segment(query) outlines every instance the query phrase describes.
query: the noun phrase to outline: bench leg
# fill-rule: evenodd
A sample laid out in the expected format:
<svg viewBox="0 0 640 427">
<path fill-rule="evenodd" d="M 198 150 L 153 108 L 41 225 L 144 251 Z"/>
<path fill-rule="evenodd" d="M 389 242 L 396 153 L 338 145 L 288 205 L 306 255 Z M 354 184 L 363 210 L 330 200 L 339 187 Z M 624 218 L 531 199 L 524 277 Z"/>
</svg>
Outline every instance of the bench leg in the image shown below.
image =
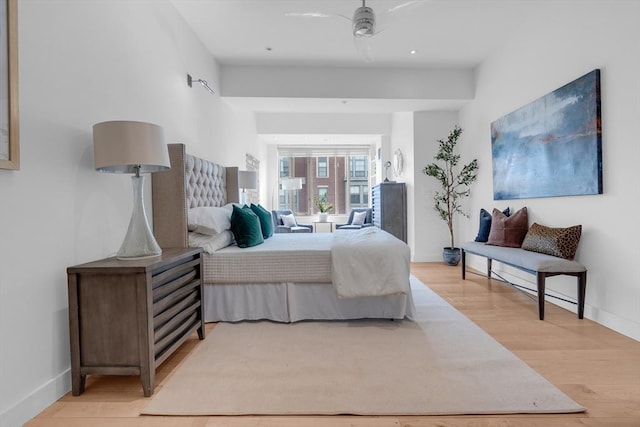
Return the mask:
<svg viewBox="0 0 640 427">
<path fill-rule="evenodd" d="M 462 280 L 465 280 L 466 272 L 466 254 L 464 250 L 465 249 L 461 249 L 461 266 Z"/>
<path fill-rule="evenodd" d="M 487 276 L 490 280 L 491 278 L 492 264 L 492 260 L 491 258 L 487 258 Z"/>
<path fill-rule="evenodd" d="M 538 303 L 539 319 L 544 321 L 544 315 L 545 293 L 545 281 L 546 277 L 545 273 L 537 272 L 537 283 Z"/>
<path fill-rule="evenodd" d="M 578 314 L 579 319 L 583 319 L 584 315 L 584 310 L 586 287 L 587 273 L 586 271 L 579 274 L 577 278 L 577 282 L 578 288 L 577 290 Z"/>
</svg>

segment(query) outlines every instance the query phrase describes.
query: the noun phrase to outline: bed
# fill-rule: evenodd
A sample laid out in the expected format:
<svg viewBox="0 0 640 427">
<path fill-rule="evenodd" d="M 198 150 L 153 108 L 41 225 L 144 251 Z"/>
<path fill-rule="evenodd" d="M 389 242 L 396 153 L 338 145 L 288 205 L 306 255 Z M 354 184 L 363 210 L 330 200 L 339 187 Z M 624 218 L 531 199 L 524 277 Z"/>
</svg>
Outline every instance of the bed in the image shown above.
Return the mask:
<svg viewBox="0 0 640 427">
<path fill-rule="evenodd" d="M 206 322 L 255 320 L 264 319 L 281 322 L 294 322 L 304 320 L 336 320 L 366 318 L 404 319 L 413 317 L 414 309 L 409 283 L 408 246 L 374 226 L 368 232 L 338 231 L 334 233 L 290 234 L 275 234 L 260 245 L 244 249 L 231 245 L 211 253 L 203 253 L 204 309 Z M 162 248 L 189 246 L 188 213 L 191 208 L 211 206 L 216 207 L 238 202 L 237 168 L 224 166 L 187 154 L 184 144 L 169 144 L 171 170 L 152 175 L 153 222 L 155 237 Z M 376 286 L 376 282 L 384 281 L 385 275 L 393 274 L 394 288 L 389 289 Z M 403 255 L 400 262 L 388 253 Z"/>
</svg>

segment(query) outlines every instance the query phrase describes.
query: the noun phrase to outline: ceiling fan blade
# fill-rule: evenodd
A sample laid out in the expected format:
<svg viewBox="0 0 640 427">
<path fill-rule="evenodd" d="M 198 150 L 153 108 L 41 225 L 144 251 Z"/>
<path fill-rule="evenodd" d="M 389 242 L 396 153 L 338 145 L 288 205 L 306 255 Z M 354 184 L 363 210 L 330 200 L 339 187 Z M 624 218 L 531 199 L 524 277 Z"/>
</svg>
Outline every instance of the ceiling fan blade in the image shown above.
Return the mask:
<svg viewBox="0 0 640 427">
<path fill-rule="evenodd" d="M 306 12 L 300 13 L 292 12 L 288 12 L 283 15 L 287 16 L 300 17 L 321 18 L 327 18 L 331 16 L 331 15 L 323 13 L 317 12 Z"/>
<path fill-rule="evenodd" d="M 319 12 L 288 12 L 283 15 L 292 17 L 315 18 L 328 18 L 337 17 L 345 19 L 351 22 L 351 18 L 340 14 L 330 14 Z"/>
<path fill-rule="evenodd" d="M 421 4 L 424 4 L 426 0 L 412 0 L 400 4 L 393 7 L 387 10 L 386 13 L 392 14 L 409 7 L 412 6 L 417 6 Z"/>
</svg>

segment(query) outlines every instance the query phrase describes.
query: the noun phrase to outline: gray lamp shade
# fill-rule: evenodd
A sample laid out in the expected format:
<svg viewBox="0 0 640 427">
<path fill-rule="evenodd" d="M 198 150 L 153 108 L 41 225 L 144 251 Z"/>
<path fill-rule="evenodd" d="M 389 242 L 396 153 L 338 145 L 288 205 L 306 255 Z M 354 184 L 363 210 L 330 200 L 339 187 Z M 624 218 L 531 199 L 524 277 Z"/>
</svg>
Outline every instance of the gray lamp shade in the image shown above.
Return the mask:
<svg viewBox="0 0 640 427">
<path fill-rule="evenodd" d="M 302 189 L 302 178 L 296 177 L 298 178 L 292 178 L 282 179 L 281 184 L 281 188 L 284 190 L 298 190 Z"/>
<path fill-rule="evenodd" d="M 257 172 L 253 171 L 238 171 L 238 187 L 244 189 L 257 189 L 258 183 L 258 176 Z"/>
<path fill-rule="evenodd" d="M 160 126 L 150 123 L 134 121 L 108 121 L 93 125 L 94 155 L 94 163 L 97 170 L 102 172 L 125 173 L 135 173 L 139 165 L 139 173 L 148 173 L 166 170 L 170 168 L 170 163 L 164 130 Z"/>
</svg>

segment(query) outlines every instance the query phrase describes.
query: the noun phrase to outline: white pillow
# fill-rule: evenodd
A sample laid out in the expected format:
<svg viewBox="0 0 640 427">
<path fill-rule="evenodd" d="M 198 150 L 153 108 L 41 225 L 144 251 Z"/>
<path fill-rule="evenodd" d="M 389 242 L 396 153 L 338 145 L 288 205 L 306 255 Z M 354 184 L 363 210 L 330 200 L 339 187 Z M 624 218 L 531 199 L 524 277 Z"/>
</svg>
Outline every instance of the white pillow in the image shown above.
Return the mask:
<svg viewBox="0 0 640 427">
<path fill-rule="evenodd" d="M 367 214 L 366 210 L 361 212 L 354 212 L 354 215 L 352 220 L 351 225 L 364 225 L 364 224 Z"/>
<path fill-rule="evenodd" d="M 293 227 L 297 226 L 297 223 L 294 215 L 292 214 L 288 214 L 286 215 L 281 215 L 281 218 L 283 222 L 283 225 L 289 227 Z"/>
<path fill-rule="evenodd" d="M 200 247 L 207 253 L 211 254 L 221 249 L 230 245 L 233 241 L 233 235 L 231 231 L 227 230 L 215 235 L 206 235 L 193 232 L 188 233 L 189 247 Z"/>
<path fill-rule="evenodd" d="M 222 233 L 223 231 L 230 230 L 231 226 L 230 220 L 232 211 L 225 207 L 196 207 L 188 210 L 188 230 L 203 234 L 212 235 Z"/>
</svg>

